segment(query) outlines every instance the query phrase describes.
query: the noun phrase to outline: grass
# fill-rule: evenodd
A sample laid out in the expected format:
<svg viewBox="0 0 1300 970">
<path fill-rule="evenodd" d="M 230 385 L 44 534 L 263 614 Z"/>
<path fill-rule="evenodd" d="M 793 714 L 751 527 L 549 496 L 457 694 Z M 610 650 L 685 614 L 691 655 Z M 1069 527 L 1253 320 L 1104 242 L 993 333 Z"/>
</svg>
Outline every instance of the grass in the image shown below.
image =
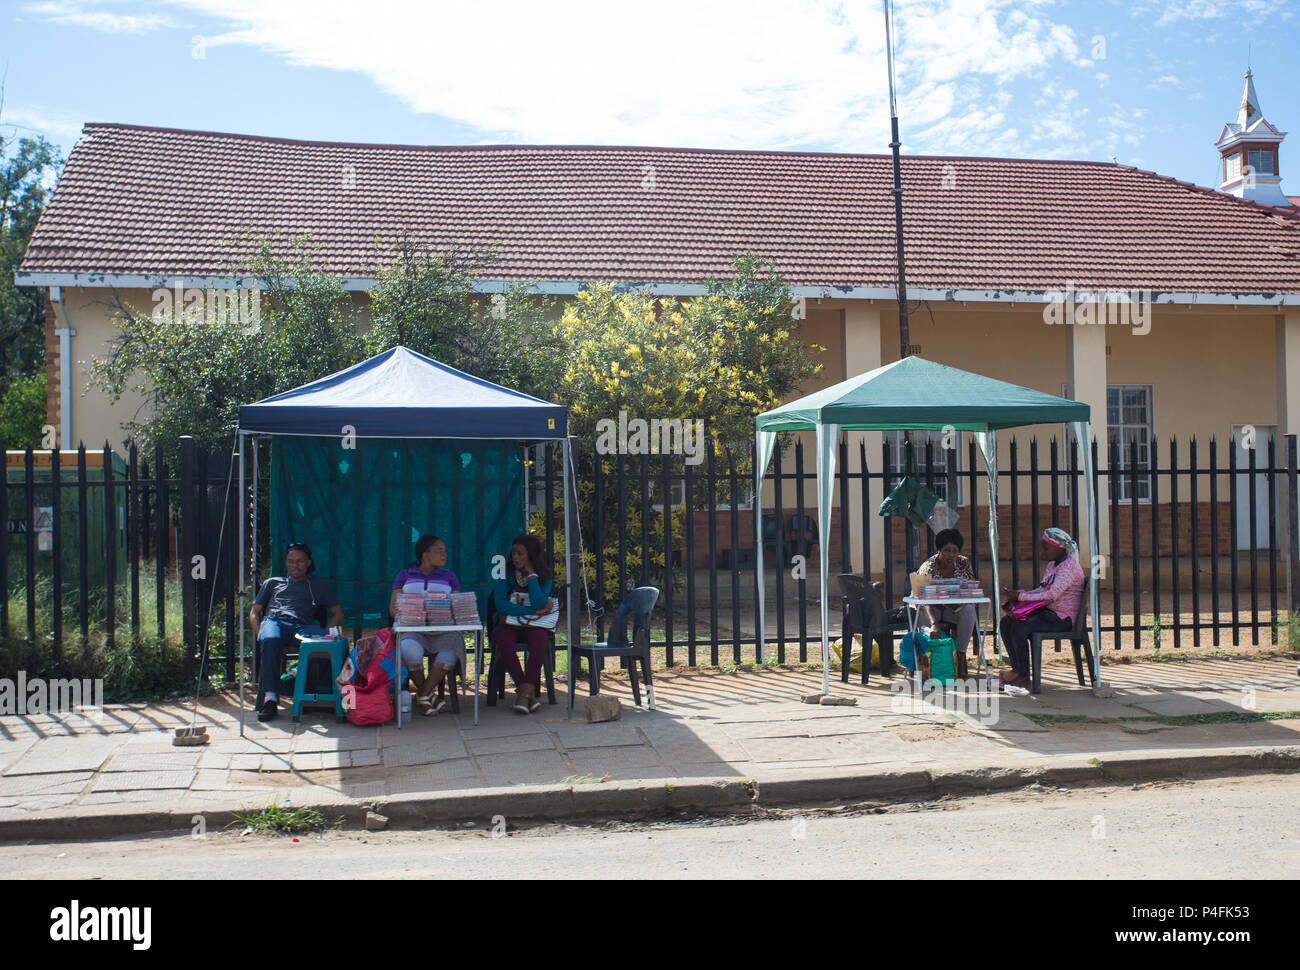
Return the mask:
<svg viewBox="0 0 1300 970">
<path fill-rule="evenodd" d="M 306 808 L 285 808 L 272 803 L 261 809 L 233 813 L 236 818 L 226 828 L 239 825 L 261 832 L 273 832 L 283 834 L 294 834 L 340 828 L 344 820 L 341 816 L 332 822 L 316 809 Z"/>
</svg>

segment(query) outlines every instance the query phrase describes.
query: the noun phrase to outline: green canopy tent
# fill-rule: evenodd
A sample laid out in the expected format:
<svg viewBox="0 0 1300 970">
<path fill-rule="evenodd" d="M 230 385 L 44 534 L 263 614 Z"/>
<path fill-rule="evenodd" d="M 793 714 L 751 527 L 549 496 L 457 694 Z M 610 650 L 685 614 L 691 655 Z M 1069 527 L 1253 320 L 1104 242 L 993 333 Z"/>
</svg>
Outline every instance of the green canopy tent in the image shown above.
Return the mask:
<svg viewBox="0 0 1300 970">
<path fill-rule="evenodd" d="M 1084 404 L 911 356 L 855 377 L 759 415 L 756 419 L 757 459 L 754 490 L 759 497 L 778 431 L 815 431 L 824 695 L 829 693 L 829 652 L 827 582 L 831 500 L 839 433 L 843 430 L 963 430 L 975 433 L 988 470 L 989 534 L 993 557 L 993 598 L 995 622 L 1000 618 L 998 562 L 996 430 L 1036 424 L 1069 423 L 1083 457 L 1090 550 L 1094 556 L 1099 544 L 1097 518 L 1092 488 L 1093 473 L 1090 443 L 1090 407 Z M 1089 601 L 1093 644 L 1093 677 L 1099 681 L 1099 646 L 1098 592 L 1094 570 L 1089 570 Z M 763 544 L 756 543 L 758 594 L 757 640 L 760 659 L 763 651 L 764 619 Z M 761 501 L 755 501 L 756 535 L 761 535 Z"/>
</svg>

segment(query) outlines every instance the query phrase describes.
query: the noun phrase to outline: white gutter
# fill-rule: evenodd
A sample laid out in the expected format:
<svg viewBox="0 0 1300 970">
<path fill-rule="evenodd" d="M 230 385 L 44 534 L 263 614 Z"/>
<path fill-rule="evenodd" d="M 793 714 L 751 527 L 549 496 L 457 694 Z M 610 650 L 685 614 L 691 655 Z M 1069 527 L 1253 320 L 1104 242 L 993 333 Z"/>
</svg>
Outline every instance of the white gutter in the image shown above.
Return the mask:
<svg viewBox="0 0 1300 970">
<path fill-rule="evenodd" d="M 174 273 L 159 275 L 104 273 L 35 273 L 18 271 L 14 273 L 16 285 L 52 287 L 61 286 L 148 289 L 174 289 L 178 276 Z M 907 287 L 909 298 L 935 302 L 1012 303 L 1047 304 L 1069 284 L 1064 280 L 1060 286 L 1044 291 L 968 288 Z M 1150 290 L 1153 304 L 1219 306 L 1300 306 L 1300 292 L 1232 293 Z M 896 300 L 896 290 L 891 286 L 805 285 L 791 285 L 792 296 L 817 299 Z M 527 281 L 503 279 L 482 279 L 474 281 L 473 290 L 480 293 L 502 293 L 522 282 L 529 282 L 535 293 L 560 296 L 573 295 L 590 285 L 590 281 Z M 707 291 L 701 284 L 636 282 L 619 284 L 619 289 L 643 291 L 654 295 L 687 297 L 704 295 Z M 252 278 L 183 276 L 185 286 L 206 289 L 254 289 L 258 281 Z M 378 281 L 372 277 L 340 277 L 343 287 L 351 292 L 372 290 Z M 1135 289 L 1127 286 L 1089 286 L 1074 284 L 1078 291 L 1103 292 L 1114 289 Z"/>
<path fill-rule="evenodd" d="M 63 309 L 64 328 L 55 328 L 54 332 L 59 338 L 60 382 L 60 423 L 57 447 L 67 449 L 72 439 L 71 426 L 71 359 L 70 340 L 77 332 L 68 326 L 66 310 L 61 298 L 61 287 L 52 285 L 49 289 L 49 298 L 56 307 Z"/>
</svg>

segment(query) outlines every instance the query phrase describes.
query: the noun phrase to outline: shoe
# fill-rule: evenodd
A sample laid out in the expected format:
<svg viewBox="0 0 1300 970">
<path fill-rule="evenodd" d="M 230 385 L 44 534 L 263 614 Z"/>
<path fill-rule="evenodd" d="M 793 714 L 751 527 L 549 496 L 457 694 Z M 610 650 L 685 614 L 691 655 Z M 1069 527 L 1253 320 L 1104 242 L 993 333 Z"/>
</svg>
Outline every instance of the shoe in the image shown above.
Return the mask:
<svg viewBox="0 0 1300 970">
<path fill-rule="evenodd" d="M 538 695 L 538 689 L 537 685 L 529 685 L 529 713 L 535 712 L 541 708 L 542 703 Z"/>
<path fill-rule="evenodd" d="M 265 700 L 258 712 L 258 720 L 262 722 L 272 721 L 276 716 L 278 711 L 278 704 L 277 700 Z"/>
<path fill-rule="evenodd" d="M 513 706 L 514 710 L 521 714 L 530 714 L 532 686 L 531 684 L 521 684 L 516 692 Z"/>
</svg>

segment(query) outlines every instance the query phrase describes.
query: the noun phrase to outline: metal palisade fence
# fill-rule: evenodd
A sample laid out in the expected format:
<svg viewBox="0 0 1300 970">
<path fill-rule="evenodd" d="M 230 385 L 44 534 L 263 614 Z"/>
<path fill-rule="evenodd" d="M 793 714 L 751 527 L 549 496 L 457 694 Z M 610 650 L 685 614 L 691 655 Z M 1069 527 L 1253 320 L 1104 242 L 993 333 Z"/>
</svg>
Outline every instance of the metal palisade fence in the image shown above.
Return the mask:
<svg viewBox="0 0 1300 970">
<path fill-rule="evenodd" d="M 186 645 L 187 670 L 197 661 L 206 626 L 212 661 L 233 680 L 239 639 L 235 533 L 238 495 L 227 483 L 230 455 L 206 452 L 182 438 L 177 468 L 168 467 L 160 451 L 145 459 L 131 445 L 123 458 L 110 449 L 8 452 L 0 496 L 6 519 L 0 541 L 0 639 L 12 649 L 48 649 L 54 662 L 89 640 L 147 650 L 167 641 Z M 604 640 L 608 619 L 626 592 L 642 584 L 660 587 L 652 638 L 663 662 L 691 666 L 817 659 L 820 630 L 815 472 L 800 440 L 785 435 L 764 480 L 762 520 L 756 536 L 752 475 L 754 448 L 704 450 L 694 465 L 677 454 L 598 454 L 589 446 L 575 448 L 584 570 L 579 580 L 586 639 Z M 1297 606 L 1297 442 L 1292 435 L 1252 447 L 1186 442 L 1110 444 L 1102 468 L 1094 442 L 1094 487 L 1108 553 L 1088 563 L 1100 578 L 1103 640 L 1110 649 L 1273 642 Z M 850 571 L 880 582 L 886 606 L 897 606 L 906 582 L 905 535 L 902 521 L 877 516 L 879 503 L 903 475 L 898 438 L 887 435 L 870 452 L 861 436 L 845 436 L 839 447 L 828 547 L 832 637 L 840 632 L 836 574 Z M 1001 575 L 1015 588 L 1034 586 L 1042 572 L 1037 538 L 1048 525 L 1081 534 L 1083 472 L 1076 447 L 1011 438 L 998 476 Z M 970 499 L 985 495 L 986 473 L 973 441 L 945 450 L 929 439 L 916 448 L 918 476 L 950 506 L 972 564 L 989 591 L 988 507 Z M 559 448 L 547 445 L 534 452 L 527 482 L 531 524 L 558 566 L 563 545 Z M 755 542 L 764 543 L 767 655 L 757 656 Z M 267 529 L 260 528 L 257 574 L 267 575 Z M 924 528 L 920 555 L 934 553 L 934 532 Z"/>
</svg>

